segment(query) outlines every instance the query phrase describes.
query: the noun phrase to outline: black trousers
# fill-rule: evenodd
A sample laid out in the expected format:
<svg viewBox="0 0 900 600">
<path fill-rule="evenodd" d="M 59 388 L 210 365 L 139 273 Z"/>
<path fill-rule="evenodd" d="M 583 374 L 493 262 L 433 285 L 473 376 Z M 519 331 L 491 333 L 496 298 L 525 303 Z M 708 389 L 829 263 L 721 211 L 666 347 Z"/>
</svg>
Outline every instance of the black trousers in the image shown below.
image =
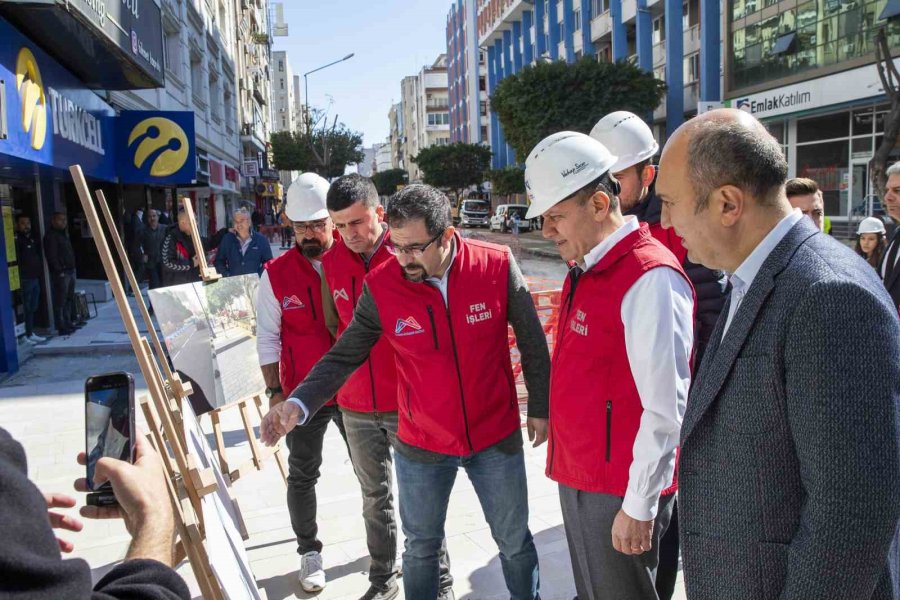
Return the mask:
<svg viewBox="0 0 900 600">
<path fill-rule="evenodd" d="M 54 272 L 51 273 L 51 288 L 53 300 L 53 306 L 56 328 L 61 331 L 72 331 L 75 312 L 75 295 L 74 297 L 76 275 L 74 269 L 62 271 Z"/>
<path fill-rule="evenodd" d="M 674 593 L 677 577 L 680 544 L 678 526 L 678 507 L 676 498 L 673 502 L 673 509 L 669 525 L 660 541 L 659 554 L 659 561 L 656 579 L 656 589 L 660 600 L 671 600 Z"/>
<path fill-rule="evenodd" d="M 295 427 L 285 438 L 289 452 L 289 467 L 287 501 L 291 522 L 298 544 L 297 552 L 301 555 L 312 551 L 321 552 L 323 545 L 317 536 L 317 504 L 315 487 L 319 477 L 322 460 L 323 439 L 329 423 L 333 421 L 338 428 L 346 445 L 347 439 L 341 413 L 336 405 L 322 407 L 305 425 Z"/>
</svg>

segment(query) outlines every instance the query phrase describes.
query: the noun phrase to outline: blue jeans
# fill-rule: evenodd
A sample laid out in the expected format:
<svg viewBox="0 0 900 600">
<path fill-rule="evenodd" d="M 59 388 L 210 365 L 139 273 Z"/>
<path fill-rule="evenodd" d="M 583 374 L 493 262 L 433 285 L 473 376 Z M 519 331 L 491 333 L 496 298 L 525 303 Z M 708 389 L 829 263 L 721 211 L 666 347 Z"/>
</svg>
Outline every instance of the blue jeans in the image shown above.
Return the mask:
<svg viewBox="0 0 900 600">
<path fill-rule="evenodd" d="M 439 584 L 439 552 L 444 535 L 444 526 L 450 496 L 459 467 L 463 468 L 473 485 L 494 539 L 498 545 L 502 569 L 511 600 L 539 600 L 539 571 L 537 554 L 528 525 L 527 486 L 523 451 L 507 454 L 495 448 L 489 448 L 465 457 L 441 456 L 433 462 L 418 462 L 397 451 L 394 459 L 398 485 L 402 528 L 406 538 L 406 547 L 403 556 L 403 580 L 406 600 L 432 600 L 437 597 Z"/>
</svg>

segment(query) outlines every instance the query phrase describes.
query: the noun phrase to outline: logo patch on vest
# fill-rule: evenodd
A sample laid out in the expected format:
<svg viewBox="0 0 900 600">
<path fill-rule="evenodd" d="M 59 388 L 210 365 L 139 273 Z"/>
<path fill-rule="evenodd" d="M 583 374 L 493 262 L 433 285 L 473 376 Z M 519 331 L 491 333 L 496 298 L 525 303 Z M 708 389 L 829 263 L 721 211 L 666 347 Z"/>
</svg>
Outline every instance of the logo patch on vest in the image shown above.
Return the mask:
<svg viewBox="0 0 900 600">
<path fill-rule="evenodd" d="M 395 326 L 395 335 L 400 336 L 406 336 L 424 333 L 424 330 L 412 316 L 406 319 L 398 319 Z"/>
<path fill-rule="evenodd" d="M 339 299 L 342 299 L 349 302 L 349 297 L 345 289 L 342 288 L 333 292 L 333 298 L 335 302 Z"/>
<path fill-rule="evenodd" d="M 466 316 L 466 320 L 468 324 L 473 325 L 479 322 L 489 320 L 492 318 L 492 310 L 486 308 L 486 303 L 479 303 L 470 305 L 469 312 Z"/>
<path fill-rule="evenodd" d="M 586 337 L 588 336 L 588 325 L 584 323 L 587 315 L 583 310 L 579 309 L 574 317 L 570 321 L 570 329 L 577 334 Z"/>
<path fill-rule="evenodd" d="M 305 308 L 305 304 L 295 295 L 290 296 L 285 296 L 282 301 L 282 306 L 283 310 L 301 309 Z"/>
</svg>

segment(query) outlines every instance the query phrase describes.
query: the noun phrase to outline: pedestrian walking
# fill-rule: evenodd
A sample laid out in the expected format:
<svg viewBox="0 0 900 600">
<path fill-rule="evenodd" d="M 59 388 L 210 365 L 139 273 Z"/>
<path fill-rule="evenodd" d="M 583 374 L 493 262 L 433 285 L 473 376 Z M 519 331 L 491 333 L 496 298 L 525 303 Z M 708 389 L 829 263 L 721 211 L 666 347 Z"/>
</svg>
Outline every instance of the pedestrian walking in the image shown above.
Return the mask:
<svg viewBox="0 0 900 600">
<path fill-rule="evenodd" d="M 272 259 L 271 246 L 265 237 L 253 229 L 249 212 L 244 207 L 234 211 L 232 216 L 233 230 L 226 233 L 219 244 L 216 256 L 215 265 L 218 272 L 225 277 L 255 273 L 261 275 L 265 264 Z"/>
<path fill-rule="evenodd" d="M 146 259 L 144 264 L 148 279 L 150 289 L 155 289 L 162 286 L 162 248 L 166 233 L 166 227 L 161 224 L 159 211 L 151 208 L 148 212 L 148 223 L 144 232 L 143 245 Z"/>
<path fill-rule="evenodd" d="M 399 488 L 401 521 L 407 544 L 403 557 L 403 583 L 406 600 L 434 600 L 440 593 L 440 558 L 447 507 L 457 473 L 462 467 L 473 485 L 498 548 L 505 581 L 511 598 L 532 600 L 540 597 L 538 558 L 528 523 L 529 514 L 520 418 L 508 344 L 508 326 L 513 325 L 528 390 L 528 433 L 536 446 L 546 441 L 549 358 L 545 337 L 525 280 L 507 247 L 461 238 L 452 225 L 449 198 L 431 186 L 417 184 L 406 187 L 392 196 L 386 212 L 396 256 L 367 275 L 351 323 L 341 337 L 285 402 L 267 414 L 260 429 L 266 444 L 273 444 L 285 433 L 308 428 L 322 408 L 356 369 L 365 363 L 377 341 L 385 338 L 394 350 L 398 377 L 398 427 L 394 458 Z"/>
<path fill-rule="evenodd" d="M 625 111 L 616 111 L 603 117 L 592 129 L 591 136 L 601 142 L 618 160 L 611 169 L 614 177 L 620 184 L 619 201 L 623 215 L 634 215 L 639 221 L 648 223 L 650 233 L 677 257 L 694 288 L 696 296 L 696 311 L 693 361 L 699 364 L 726 299 L 727 277 L 720 271 L 714 271 L 690 261 L 681 239 L 671 230 L 664 229 L 661 224 L 662 202 L 653 189 L 658 169 L 651 163 L 660 149 L 649 126 L 635 114 Z M 659 564 L 656 577 L 656 589 L 660 600 L 670 600 L 674 594 L 679 566 L 679 553 L 678 502 L 677 495 L 673 503 L 671 521 L 659 545 Z"/>
<path fill-rule="evenodd" d="M 900 467 L 897 449 L 897 411 L 900 398 L 900 322 L 895 308 L 876 275 L 853 251 L 826 235 L 789 203 L 785 191 L 788 167 L 780 145 L 754 117 L 739 109 L 716 109 L 689 120 L 670 137 L 662 154 L 657 191 L 663 202 L 662 224 L 682 237 L 692 261 L 730 273 L 731 291 L 691 390 L 681 430 L 679 476 L 680 525 L 687 597 L 693 600 L 815 598 L 892 599 L 887 555 L 900 513 Z"/>
<path fill-rule="evenodd" d="M 65 213 L 55 212 L 52 217 L 51 226 L 44 237 L 44 249 L 50 275 L 55 325 L 60 335 L 69 335 L 84 324 L 76 321 L 74 293 L 75 289 L 76 271 L 75 254 L 67 233 L 67 217 Z"/>
<path fill-rule="evenodd" d="M 15 246 L 22 298 L 26 341 L 33 344 L 44 342 L 47 339 L 37 335 L 34 331 L 34 320 L 39 304 L 41 287 L 40 280 L 43 275 L 43 257 L 40 241 L 32 232 L 31 219 L 27 214 L 19 214 L 16 218 Z"/>
<path fill-rule="evenodd" d="M 855 247 L 856 252 L 866 260 L 873 268 L 878 269 L 884 257 L 884 252 L 887 247 L 886 234 L 886 229 L 882 220 L 876 217 L 867 217 L 861 221 L 857 229 L 856 235 L 857 237 Z"/>
<path fill-rule="evenodd" d="M 286 391 L 292 390 L 332 346 L 338 318 L 325 312 L 325 296 L 330 296 L 322 278 L 322 257 L 334 244 L 333 224 L 326 208 L 327 181 L 314 173 L 304 173 L 292 183 L 287 193 L 286 212 L 297 234 L 295 246 L 267 264 L 259 285 L 257 299 L 257 348 L 271 413 L 284 405 Z M 323 545 L 318 536 L 316 488 L 322 462 L 323 439 L 329 423 L 334 423 L 346 441 L 341 414 L 334 401 L 335 389 L 323 403 L 322 409 L 302 427 L 292 430 L 286 437 L 289 454 L 287 503 L 300 557 L 299 583 L 306 592 L 320 592 L 327 584 L 322 555 Z"/>
<path fill-rule="evenodd" d="M 397 404 L 397 373 L 393 348 L 387 340 L 381 339 L 375 345 L 365 364 L 354 372 L 338 392 L 337 399 L 343 418 L 354 467 L 363 494 L 363 515 L 371 564 L 368 570 L 370 587 L 362 597 L 366 600 L 388 600 L 399 595 L 397 553 L 398 535 L 393 496 L 393 459 L 390 450 L 396 439 L 398 425 Z M 395 257 L 390 230 L 383 221 L 384 210 L 373 182 L 357 174 L 349 174 L 335 180 L 328 191 L 327 202 L 329 213 L 341 238 L 322 259 L 329 292 L 326 298 L 334 303 L 339 320 L 338 339 L 349 326 L 367 274 Z M 440 598 L 452 598 L 452 581 L 445 549 L 441 551 Z"/>
<path fill-rule="evenodd" d="M 618 202 L 619 184 L 609 171 L 620 160 L 595 139 L 578 132 L 560 132 L 542 140 L 526 159 L 525 178 L 531 201 L 526 218 L 544 215 L 543 236 L 554 241 L 563 260 L 573 265 L 563 289 L 551 372 L 550 425 L 546 475 L 557 482 L 577 593 L 580 600 L 641 600 L 657 598 L 655 576 L 659 561 L 659 544 L 670 522 L 676 488 L 674 477 L 677 440 L 691 379 L 694 319 L 694 291 L 678 259 L 634 216 L 623 216 Z"/>
</svg>

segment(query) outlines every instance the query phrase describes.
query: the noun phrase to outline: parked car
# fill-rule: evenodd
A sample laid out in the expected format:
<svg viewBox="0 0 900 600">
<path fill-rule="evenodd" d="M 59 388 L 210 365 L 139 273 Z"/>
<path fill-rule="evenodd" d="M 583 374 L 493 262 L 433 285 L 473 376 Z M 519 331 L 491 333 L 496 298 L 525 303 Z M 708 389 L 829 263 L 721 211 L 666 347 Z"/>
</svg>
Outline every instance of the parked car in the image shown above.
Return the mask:
<svg viewBox="0 0 900 600">
<path fill-rule="evenodd" d="M 514 213 L 519 215 L 519 231 L 522 232 L 530 231 L 535 228 L 533 221 L 525 219 L 528 207 L 527 205 L 515 204 L 502 204 L 497 207 L 496 213 L 490 218 L 489 230 L 494 231 L 509 232 L 513 229 L 511 220 Z"/>
<path fill-rule="evenodd" d="M 490 205 L 487 201 L 478 199 L 465 199 L 461 204 L 459 214 L 459 222 L 462 227 L 488 227 L 490 216 Z"/>
</svg>

